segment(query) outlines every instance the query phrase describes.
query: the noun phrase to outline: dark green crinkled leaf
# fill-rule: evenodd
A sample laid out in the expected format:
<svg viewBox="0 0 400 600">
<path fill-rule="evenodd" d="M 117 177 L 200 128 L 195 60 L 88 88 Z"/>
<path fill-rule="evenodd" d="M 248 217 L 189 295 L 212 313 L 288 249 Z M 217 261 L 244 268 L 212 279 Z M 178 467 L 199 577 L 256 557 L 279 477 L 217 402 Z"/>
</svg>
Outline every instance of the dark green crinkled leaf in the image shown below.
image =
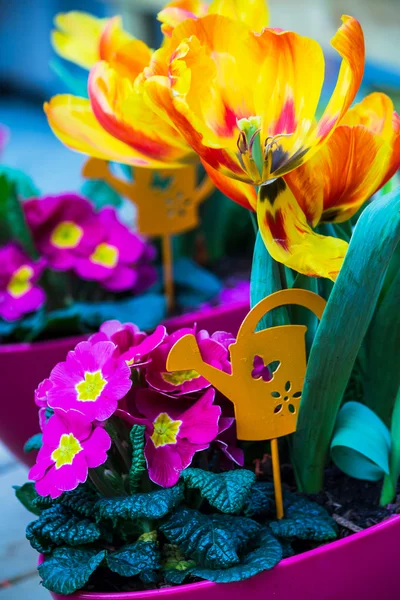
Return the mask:
<svg viewBox="0 0 400 600">
<path fill-rule="evenodd" d="M 99 498 L 99 495 L 93 491 L 81 485 L 75 490 L 63 494 L 59 500 L 62 505 L 86 517 L 94 517 L 94 507 Z"/>
<path fill-rule="evenodd" d="M 65 544 L 69 546 L 77 546 L 92 543 L 103 537 L 103 531 L 97 524 L 85 518 L 77 516 L 61 505 L 57 505 L 44 510 L 36 521 L 30 523 L 27 528 L 26 532 L 26 536 L 33 548 L 40 552 L 47 553 L 55 546 L 59 546 Z"/>
<path fill-rule="evenodd" d="M 275 510 L 274 487 L 272 482 L 255 482 L 252 487 L 249 495 L 247 498 L 244 508 L 244 514 L 248 517 L 264 517 L 271 516 Z"/>
<path fill-rule="evenodd" d="M 99 519 L 111 519 L 116 526 L 119 519 L 126 520 L 132 520 L 144 518 L 155 519 L 159 519 L 163 517 L 180 504 L 184 497 L 184 488 L 183 484 L 179 484 L 171 488 L 158 490 L 153 492 L 145 493 L 139 493 L 129 497 L 115 498 L 103 498 L 98 501 L 96 505 L 96 512 Z"/>
<path fill-rule="evenodd" d="M 110 569 L 115 572 L 124 577 L 131 577 L 137 575 L 142 572 L 150 571 L 160 568 L 160 554 L 157 542 L 151 541 L 144 541 L 140 540 L 134 543 L 124 546 L 118 550 L 108 555 L 107 559 L 107 563 Z"/>
<path fill-rule="evenodd" d="M 91 200 L 97 210 L 107 206 L 120 207 L 122 203 L 122 197 L 103 180 L 99 179 L 100 180 L 89 180 L 85 181 L 81 189 L 83 195 Z"/>
<path fill-rule="evenodd" d="M 273 568 L 282 559 L 282 549 L 278 540 L 270 533 L 268 529 L 264 528 L 257 536 L 256 547 L 241 558 L 240 563 L 225 569 L 199 568 L 193 569 L 192 574 L 203 579 L 220 583 L 226 583 L 244 580 L 249 578 L 263 571 Z"/>
<path fill-rule="evenodd" d="M 42 446 L 43 442 L 42 437 L 42 433 L 37 433 L 39 434 L 36 434 L 30 438 L 28 440 L 25 444 L 23 449 L 25 453 L 30 453 L 28 452 L 40 450 Z"/>
<path fill-rule="evenodd" d="M 272 531 L 277 537 L 289 540 L 297 539 L 317 541 L 326 541 L 335 539 L 337 536 L 336 525 L 334 521 L 323 507 L 308 499 L 294 494 L 285 494 L 284 504 L 285 516 L 281 520 L 271 522 L 270 525 Z"/>
<path fill-rule="evenodd" d="M 195 510 L 181 507 L 160 529 L 171 543 L 176 544 L 185 555 L 196 561 L 197 565 L 209 568 L 226 568 L 240 562 L 239 553 L 244 546 L 258 533 L 260 526 L 255 522 L 247 518 L 215 514 L 205 515 Z"/>
<path fill-rule="evenodd" d="M 83 587 L 105 558 L 107 554 L 106 550 L 84 549 L 63 547 L 54 549 L 51 556 L 46 557 L 44 562 L 38 568 L 40 577 L 42 578 L 44 587 L 53 592 L 58 594 L 69 595 Z"/>
<path fill-rule="evenodd" d="M 191 489 L 198 489 L 201 495 L 214 507 L 224 513 L 233 514 L 240 512 L 242 509 L 250 492 L 251 487 L 255 481 L 255 473 L 247 469 L 241 469 L 218 473 L 214 473 L 200 469 L 192 468 L 188 468 L 181 473 L 187 487 Z"/>
<path fill-rule="evenodd" d="M 129 488 L 131 494 L 135 494 L 139 487 L 142 475 L 146 470 L 146 461 L 144 455 L 144 451 L 145 439 L 144 435 L 145 427 L 141 425 L 133 425 L 130 434 L 130 439 L 132 447 L 132 463 L 129 475 Z"/>
<path fill-rule="evenodd" d="M 35 489 L 35 484 L 31 482 L 27 482 L 22 486 L 13 486 L 14 488 L 16 497 L 27 510 L 36 515 L 41 515 L 41 510 L 36 504 L 36 499 L 38 495 Z"/>
</svg>

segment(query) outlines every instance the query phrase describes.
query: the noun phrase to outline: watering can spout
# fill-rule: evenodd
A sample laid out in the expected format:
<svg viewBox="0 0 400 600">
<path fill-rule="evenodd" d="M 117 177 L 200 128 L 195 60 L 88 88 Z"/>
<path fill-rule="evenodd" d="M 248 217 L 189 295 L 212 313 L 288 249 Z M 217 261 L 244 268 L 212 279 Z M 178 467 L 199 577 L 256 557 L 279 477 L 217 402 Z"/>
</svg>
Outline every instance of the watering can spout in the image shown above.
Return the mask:
<svg viewBox="0 0 400 600">
<path fill-rule="evenodd" d="M 167 370 L 171 372 L 185 370 L 195 370 L 211 384 L 223 394 L 227 396 L 231 388 L 231 376 L 228 374 L 210 365 L 203 360 L 196 339 L 194 335 L 188 334 L 179 339 L 170 351 L 167 360 Z"/>
</svg>

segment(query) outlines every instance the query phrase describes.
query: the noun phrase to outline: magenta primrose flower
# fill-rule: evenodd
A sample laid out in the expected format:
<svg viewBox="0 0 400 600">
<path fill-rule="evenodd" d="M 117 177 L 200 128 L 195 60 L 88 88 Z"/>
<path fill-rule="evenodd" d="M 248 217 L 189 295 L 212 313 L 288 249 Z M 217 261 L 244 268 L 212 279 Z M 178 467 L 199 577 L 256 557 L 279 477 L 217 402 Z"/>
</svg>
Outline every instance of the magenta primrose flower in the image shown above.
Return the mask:
<svg viewBox="0 0 400 600">
<path fill-rule="evenodd" d="M 117 320 L 109 320 L 102 324 L 99 332 L 91 336 L 89 340 L 92 344 L 101 341 L 110 341 L 114 343 L 116 347 L 116 354 L 130 366 L 142 366 L 150 362 L 150 354 L 162 343 L 166 336 L 166 330 L 164 326 L 159 325 L 151 335 L 141 331 L 138 326 L 132 323 L 127 323 L 123 324 Z"/>
<path fill-rule="evenodd" d="M 208 389 L 196 403 L 189 403 L 185 400 L 178 402 L 173 398 L 149 389 L 141 389 L 135 395 L 134 406 L 131 410 L 135 422 L 146 426 L 145 435 L 146 439 L 145 454 L 150 480 L 163 487 L 170 487 L 176 484 L 182 471 L 190 465 L 195 453 L 207 449 L 218 434 L 219 428 L 218 424 L 221 413 L 221 408 L 214 404 L 215 390 Z"/>
<path fill-rule="evenodd" d="M 76 270 L 79 276 L 84 279 L 99 281 L 104 288 L 113 291 L 122 291 L 135 288 L 138 281 L 138 271 L 135 265 L 146 251 L 146 243 L 142 238 L 132 232 L 118 220 L 116 212 L 113 208 L 104 208 L 97 214 L 102 234 L 90 254 L 80 259 L 76 264 Z"/>
<path fill-rule="evenodd" d="M 244 451 L 236 446 L 237 441 L 235 419 L 232 417 L 225 417 L 221 416 L 219 420 L 219 429 L 217 438 L 215 439 L 215 443 L 223 453 L 227 464 L 227 468 L 229 468 L 233 462 L 240 466 L 244 465 Z"/>
<path fill-rule="evenodd" d="M 91 420 L 105 421 L 117 410 L 118 403 L 127 393 L 131 387 L 130 370 L 125 361 L 115 355 L 116 345 L 109 341 L 100 341 L 96 343 L 86 342 L 80 342 L 73 351 L 69 352 L 65 362 L 58 363 L 53 369 L 49 378 L 52 385 L 47 392 L 47 402 L 51 408 L 65 411 L 74 410 L 78 411 Z"/>
<path fill-rule="evenodd" d="M 42 496 L 50 495 L 51 498 L 56 498 L 66 491 L 74 490 L 80 483 L 86 482 L 89 468 L 95 468 L 107 461 L 107 452 L 111 446 L 111 438 L 101 425 L 91 423 L 79 412 L 72 410 L 67 413 L 55 413 L 48 421 L 44 428 L 43 435 L 43 445 L 38 454 L 36 463 L 29 472 L 29 479 L 36 482 L 35 487 L 38 494 Z"/>
<path fill-rule="evenodd" d="M 207 380 L 194 370 L 168 372 L 166 368 L 167 357 L 174 344 L 184 335 L 191 334 L 196 336 L 202 358 L 207 363 L 227 373 L 231 373 L 228 346 L 236 340 L 232 335 L 224 332 L 216 332 L 210 336 L 207 331 L 203 330 L 196 332 L 195 328 L 183 328 L 170 335 L 152 352 L 151 361 L 146 370 L 146 381 L 150 386 L 159 391 L 169 393 L 186 394 L 196 392 L 211 385 Z"/>
<path fill-rule="evenodd" d="M 102 229 L 92 205 L 88 200 L 75 194 L 64 194 L 55 196 L 47 196 L 26 201 L 23 205 L 27 222 L 32 232 L 36 246 L 41 253 L 45 256 L 52 268 L 59 270 L 65 270 L 74 269 L 78 260 L 89 256 L 102 237 Z"/>
<path fill-rule="evenodd" d="M 45 264 L 43 260 L 34 263 L 15 243 L 10 243 L 0 249 L 0 317 L 7 321 L 14 321 L 19 319 L 26 314 L 38 310 L 44 303 L 46 298 L 44 290 L 36 284 L 44 268 Z"/>
</svg>

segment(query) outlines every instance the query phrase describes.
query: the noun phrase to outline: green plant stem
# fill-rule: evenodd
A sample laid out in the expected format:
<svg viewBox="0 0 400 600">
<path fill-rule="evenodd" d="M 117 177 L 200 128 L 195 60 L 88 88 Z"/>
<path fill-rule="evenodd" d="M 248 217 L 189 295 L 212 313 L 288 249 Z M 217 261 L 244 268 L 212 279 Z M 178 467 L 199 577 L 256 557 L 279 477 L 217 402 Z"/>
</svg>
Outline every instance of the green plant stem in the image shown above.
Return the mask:
<svg viewBox="0 0 400 600">
<path fill-rule="evenodd" d="M 302 398 L 297 429 L 292 441 L 292 459 L 295 464 L 300 490 L 310 493 L 318 492 L 323 485 L 324 468 L 328 457 L 330 441 L 341 402 L 362 342 L 375 309 L 388 265 L 400 237 L 400 191 L 390 194 L 371 204 L 362 214 L 354 231 L 347 255 L 328 302 L 311 350 Z"/>
<path fill-rule="evenodd" d="M 383 506 L 393 501 L 396 495 L 397 482 L 400 475 L 400 387 L 396 397 L 392 418 L 391 431 L 391 442 L 392 442 L 389 466 L 390 470 L 390 474 L 385 476 L 382 491 L 381 490 L 380 504 Z"/>
<path fill-rule="evenodd" d="M 99 475 L 96 469 L 89 469 L 88 474 L 91 481 L 94 486 L 100 494 L 104 497 L 111 497 L 115 496 L 115 493 Z"/>
</svg>

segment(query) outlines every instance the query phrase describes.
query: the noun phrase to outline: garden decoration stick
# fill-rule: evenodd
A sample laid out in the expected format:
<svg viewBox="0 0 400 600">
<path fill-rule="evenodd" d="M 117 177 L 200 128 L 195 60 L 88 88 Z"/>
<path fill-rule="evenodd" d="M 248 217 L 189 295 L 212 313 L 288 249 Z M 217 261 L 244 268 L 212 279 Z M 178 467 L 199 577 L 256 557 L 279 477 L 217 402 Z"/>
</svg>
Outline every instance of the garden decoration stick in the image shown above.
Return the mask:
<svg viewBox="0 0 400 600">
<path fill-rule="evenodd" d="M 283 511 L 277 438 L 295 433 L 306 369 L 305 325 L 283 325 L 257 331 L 257 325 L 264 315 L 275 308 L 290 304 L 298 305 L 310 309 L 320 320 L 325 307 L 325 300 L 316 294 L 307 290 L 295 289 L 285 289 L 272 294 L 256 304 L 246 316 L 240 328 L 236 342 L 229 346 L 232 365 L 232 374 L 224 372 L 203 361 L 196 339 L 193 335 L 185 335 L 172 347 L 167 360 L 167 371 L 194 370 L 205 378 L 234 404 L 238 439 L 250 441 L 271 440 L 271 444 L 277 513 L 278 518 L 282 518 Z"/>
<path fill-rule="evenodd" d="M 125 180 L 112 173 L 109 162 L 91 157 L 84 165 L 82 173 L 85 178 L 92 179 L 100 179 L 104 181 L 119 194 L 129 199 L 137 207 L 138 231 L 144 235 L 162 237 L 162 256 L 165 290 L 167 301 L 168 310 L 172 311 L 174 304 L 173 263 L 171 236 L 185 232 L 196 227 L 199 221 L 198 208 L 199 204 L 207 198 L 215 187 L 207 176 L 197 185 L 197 170 L 195 165 L 191 165 L 177 169 L 169 169 L 154 171 L 143 168 L 134 168 L 134 180 Z"/>
</svg>

